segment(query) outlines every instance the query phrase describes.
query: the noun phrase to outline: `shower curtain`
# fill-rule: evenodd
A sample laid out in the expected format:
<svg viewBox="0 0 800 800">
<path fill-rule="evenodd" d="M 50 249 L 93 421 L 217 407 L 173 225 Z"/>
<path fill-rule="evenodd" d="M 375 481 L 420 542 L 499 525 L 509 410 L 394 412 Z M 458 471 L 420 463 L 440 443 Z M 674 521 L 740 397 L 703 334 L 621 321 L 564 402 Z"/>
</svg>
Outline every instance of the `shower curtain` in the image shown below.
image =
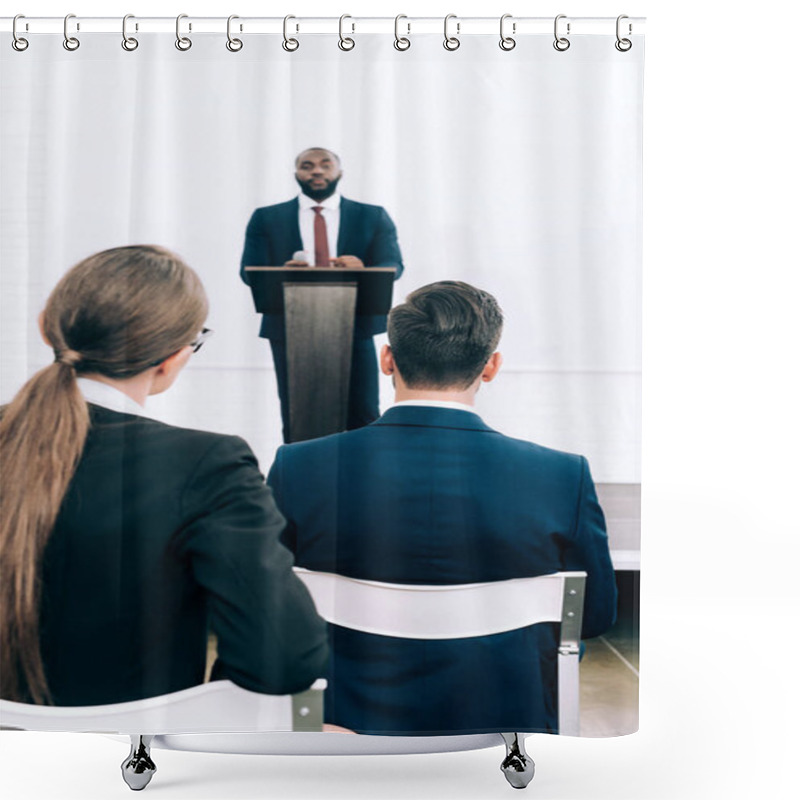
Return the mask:
<svg viewBox="0 0 800 800">
<path fill-rule="evenodd" d="M 497 34 L 462 35 L 452 19 L 446 48 L 441 33 L 381 33 L 334 33 L 307 35 L 285 22 L 284 35 L 248 35 L 234 23 L 226 39 L 224 20 L 218 33 L 194 34 L 179 48 L 174 34 L 130 30 L 127 48 L 120 34 L 72 32 L 81 45 L 65 48 L 62 34 L 29 34 L 26 49 L 2 46 L 2 291 L 0 399 L 5 404 L 29 376 L 53 358 L 39 338 L 35 318 L 65 269 L 91 253 L 119 245 L 152 242 L 175 250 L 199 273 L 210 297 L 213 338 L 171 391 L 149 399 L 148 409 L 169 424 L 242 436 L 267 472 L 281 443 L 281 416 L 274 368 L 248 288 L 238 277 L 247 223 L 254 210 L 296 198 L 295 157 L 308 148 L 327 148 L 341 159 L 341 196 L 382 208 L 395 225 L 405 271 L 394 286 L 393 305 L 422 285 L 444 280 L 460 280 L 493 294 L 503 311 L 502 370 L 497 380 L 478 394 L 477 411 L 488 426 L 506 436 L 586 457 L 605 513 L 620 602 L 615 628 L 587 643 L 581 666 L 583 736 L 619 735 L 636 731 L 638 678 L 641 200 L 643 36 L 621 43 L 612 25 L 601 35 L 560 34 L 508 35 L 503 47 Z M 392 383 L 384 378 L 379 385 L 381 412 L 393 404 Z"/>
</svg>

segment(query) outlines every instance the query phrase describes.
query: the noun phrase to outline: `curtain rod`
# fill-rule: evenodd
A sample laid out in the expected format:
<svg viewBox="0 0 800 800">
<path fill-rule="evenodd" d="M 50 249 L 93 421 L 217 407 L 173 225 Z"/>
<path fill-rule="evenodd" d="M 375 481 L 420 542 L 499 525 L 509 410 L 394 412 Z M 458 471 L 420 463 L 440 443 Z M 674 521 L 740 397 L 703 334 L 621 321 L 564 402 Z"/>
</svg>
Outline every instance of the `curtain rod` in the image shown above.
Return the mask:
<svg viewBox="0 0 800 800">
<path fill-rule="evenodd" d="M 394 33 L 399 29 L 402 35 L 443 33 L 445 21 L 443 17 L 365 17 L 345 15 L 342 19 L 335 17 L 233 17 L 230 24 L 236 33 L 253 34 L 283 34 L 287 24 L 292 34 L 323 34 Z M 573 17 L 559 15 L 559 29 L 570 35 L 616 35 L 618 22 L 616 17 Z M 505 14 L 504 31 L 506 35 L 554 34 L 555 17 L 515 17 Z M 455 35 L 468 35 L 498 33 L 501 17 L 461 17 L 449 15 L 448 32 Z M 121 33 L 123 17 L 85 17 L 70 15 L 68 23 L 70 33 Z M 40 17 L 19 15 L 16 28 L 18 34 L 64 34 L 65 17 Z M 199 34 L 206 33 L 225 34 L 228 30 L 228 18 L 181 15 L 180 26 L 183 33 Z M 176 17 L 142 17 L 130 16 L 127 22 L 127 31 L 143 33 L 176 32 Z M 619 23 L 622 36 L 644 34 L 645 17 L 626 17 Z M 2 17 L 0 21 L 0 32 L 12 33 L 13 17 Z"/>
</svg>

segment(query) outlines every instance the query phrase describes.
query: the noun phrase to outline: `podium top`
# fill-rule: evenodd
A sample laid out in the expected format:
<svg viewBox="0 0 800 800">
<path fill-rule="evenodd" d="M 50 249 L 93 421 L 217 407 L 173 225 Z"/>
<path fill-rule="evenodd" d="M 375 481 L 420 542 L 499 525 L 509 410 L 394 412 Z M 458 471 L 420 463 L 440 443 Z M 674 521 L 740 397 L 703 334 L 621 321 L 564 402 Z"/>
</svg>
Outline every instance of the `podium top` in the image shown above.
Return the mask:
<svg viewBox="0 0 800 800">
<path fill-rule="evenodd" d="M 286 279 L 297 280 L 301 282 L 314 282 L 318 280 L 332 280 L 336 282 L 343 280 L 347 282 L 360 282 L 359 275 L 378 273 L 389 273 L 393 275 L 396 271 L 395 267 L 365 267 L 361 268 L 323 267 L 310 266 L 304 267 L 289 267 L 247 266 L 244 271 L 252 275 L 260 273 L 273 274 L 282 274 Z M 319 276 L 325 276 L 324 278 L 316 277 L 304 277 L 312 275 Z"/>
<path fill-rule="evenodd" d="M 386 315 L 391 307 L 393 283 L 396 271 L 394 267 L 343 268 L 339 267 L 285 267 L 249 266 L 245 269 L 250 284 L 257 312 L 281 316 L 284 312 L 283 284 L 355 284 L 357 288 L 356 315 Z"/>
</svg>

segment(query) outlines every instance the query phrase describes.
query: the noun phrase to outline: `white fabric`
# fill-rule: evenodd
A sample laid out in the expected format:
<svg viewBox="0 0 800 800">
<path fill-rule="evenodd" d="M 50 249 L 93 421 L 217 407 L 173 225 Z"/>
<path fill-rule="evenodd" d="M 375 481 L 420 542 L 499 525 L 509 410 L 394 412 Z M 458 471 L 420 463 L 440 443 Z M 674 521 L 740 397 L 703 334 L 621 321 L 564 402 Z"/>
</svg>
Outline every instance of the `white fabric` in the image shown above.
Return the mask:
<svg viewBox="0 0 800 800">
<path fill-rule="evenodd" d="M 151 416 L 145 407 L 123 392 L 108 384 L 92 379 L 80 376 L 77 380 L 78 386 L 84 398 L 87 402 L 104 408 L 122 413 L 134 414 L 140 416 Z"/>
<path fill-rule="evenodd" d="M 473 413 L 477 413 L 474 407 L 467 404 L 451 401 L 423 400 L 417 400 L 415 399 L 396 402 L 392 404 L 391 408 L 409 406 L 444 408 L 467 411 Z"/>
<path fill-rule="evenodd" d="M 328 243 L 328 251 L 331 259 L 338 255 L 337 248 L 340 220 L 340 205 L 341 197 L 337 191 L 329 198 L 320 202 L 315 201 L 301 193 L 299 197 L 299 224 L 303 249 L 308 256 L 310 262 L 314 261 L 315 246 L 314 225 L 315 212 L 313 207 L 322 206 L 321 214 L 325 220 Z"/>
<path fill-rule="evenodd" d="M 255 208 L 295 197 L 294 157 L 307 146 L 328 146 L 341 156 L 344 175 L 339 188 L 345 197 L 384 206 L 397 225 L 406 271 L 395 287 L 395 301 L 434 279 L 462 279 L 494 293 L 505 313 L 504 369 L 477 397 L 477 409 L 487 423 L 504 433 L 588 456 L 597 482 L 639 481 L 640 409 L 641 106 L 644 42 L 623 54 L 614 49 L 614 35 L 573 36 L 569 52 L 554 51 L 551 34 L 527 36 L 509 54 L 498 48 L 496 35 L 466 37 L 457 52 L 445 52 L 440 34 L 418 34 L 408 52 L 397 52 L 386 35 L 361 34 L 353 52 L 340 52 L 334 36 L 306 36 L 296 53 L 286 53 L 275 35 L 249 36 L 241 53 L 228 53 L 223 35 L 196 36 L 190 51 L 178 52 L 173 33 L 143 35 L 135 53 L 121 49 L 119 35 L 87 34 L 77 52 L 64 51 L 62 34 L 38 34 L 24 54 L 0 47 L 3 79 L 2 150 L 3 190 L 0 402 L 5 402 L 51 354 L 39 341 L 35 318 L 59 276 L 76 261 L 103 248 L 150 241 L 175 249 L 198 271 L 208 289 L 215 339 L 190 363 L 171 390 L 147 401 L 160 416 L 179 425 L 239 434 L 252 444 L 266 469 L 281 438 L 279 406 L 268 346 L 257 335 L 259 324 L 248 288 L 237 277 L 246 223 Z M 393 393 L 389 380 L 381 378 L 382 406 L 390 405 Z"/>
</svg>

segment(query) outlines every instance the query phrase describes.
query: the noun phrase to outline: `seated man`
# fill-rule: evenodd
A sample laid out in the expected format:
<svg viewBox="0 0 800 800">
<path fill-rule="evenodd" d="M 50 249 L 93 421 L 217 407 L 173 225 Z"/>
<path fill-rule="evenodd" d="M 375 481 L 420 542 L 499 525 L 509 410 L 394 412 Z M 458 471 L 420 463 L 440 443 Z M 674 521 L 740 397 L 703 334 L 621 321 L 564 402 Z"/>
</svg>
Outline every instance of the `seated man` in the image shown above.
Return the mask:
<svg viewBox="0 0 800 800">
<path fill-rule="evenodd" d="M 472 408 L 479 386 L 496 378 L 502 359 L 497 351 L 503 316 L 493 296 L 460 282 L 443 281 L 419 288 L 389 314 L 389 343 L 381 352 L 381 370 L 393 378 L 397 403 L 366 428 L 279 448 L 268 479 L 288 523 L 283 537 L 301 567 L 363 579 L 406 584 L 462 584 L 541 575 L 566 570 L 587 571 L 583 636 L 598 636 L 615 622 L 616 589 L 605 526 L 586 459 L 504 436 L 486 425 Z M 471 639 L 421 641 L 368 634 L 330 626 L 332 650 L 325 721 L 363 733 L 444 735 L 496 731 L 557 732 L 557 624 L 546 623 L 514 631 Z"/>
</svg>

